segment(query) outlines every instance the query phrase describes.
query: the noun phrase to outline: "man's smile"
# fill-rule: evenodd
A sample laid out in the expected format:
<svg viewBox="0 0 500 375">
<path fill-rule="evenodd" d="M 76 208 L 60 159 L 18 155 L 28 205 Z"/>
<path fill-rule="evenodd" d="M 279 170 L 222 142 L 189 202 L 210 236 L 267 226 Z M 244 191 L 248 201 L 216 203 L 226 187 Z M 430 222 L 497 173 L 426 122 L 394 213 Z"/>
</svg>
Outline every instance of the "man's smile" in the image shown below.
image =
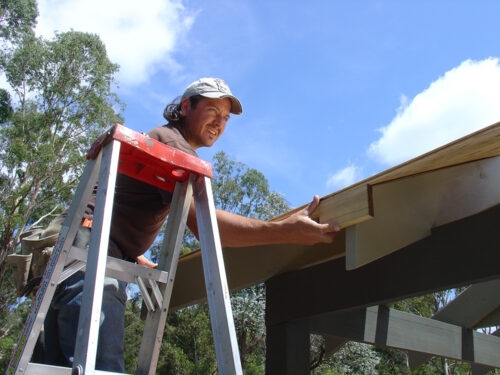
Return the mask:
<svg viewBox="0 0 500 375">
<path fill-rule="evenodd" d="M 215 136 L 217 136 L 217 131 L 212 128 L 208 127 L 210 128 L 207 129 L 209 133 Z"/>
</svg>

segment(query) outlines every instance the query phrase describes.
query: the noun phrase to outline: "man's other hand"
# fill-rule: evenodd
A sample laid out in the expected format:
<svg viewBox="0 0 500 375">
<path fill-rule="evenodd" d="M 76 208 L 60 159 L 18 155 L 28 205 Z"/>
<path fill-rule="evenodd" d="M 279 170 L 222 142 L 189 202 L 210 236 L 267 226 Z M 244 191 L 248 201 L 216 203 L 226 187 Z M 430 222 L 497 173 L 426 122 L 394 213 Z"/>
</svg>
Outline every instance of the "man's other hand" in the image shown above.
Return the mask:
<svg viewBox="0 0 500 375">
<path fill-rule="evenodd" d="M 312 213 L 316 210 L 320 203 L 320 199 L 318 195 L 315 195 L 310 203 L 301 210 L 293 214 L 281 222 L 285 230 L 289 235 L 289 243 L 311 245 L 318 243 L 329 243 L 333 242 L 334 236 L 340 229 L 338 225 L 334 223 L 325 223 L 321 224 L 311 219 Z"/>
<path fill-rule="evenodd" d="M 155 268 L 158 266 L 157 264 L 152 262 L 145 257 L 144 255 L 141 255 L 136 258 L 137 265 L 138 264 L 144 266 L 150 267 L 151 268 Z"/>
</svg>

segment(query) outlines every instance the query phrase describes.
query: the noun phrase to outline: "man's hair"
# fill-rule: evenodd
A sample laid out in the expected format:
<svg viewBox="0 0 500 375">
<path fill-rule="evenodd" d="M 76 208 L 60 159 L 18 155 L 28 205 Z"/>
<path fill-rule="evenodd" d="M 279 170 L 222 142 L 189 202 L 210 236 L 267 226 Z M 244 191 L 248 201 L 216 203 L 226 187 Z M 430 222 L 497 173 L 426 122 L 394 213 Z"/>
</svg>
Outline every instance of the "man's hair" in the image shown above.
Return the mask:
<svg viewBox="0 0 500 375">
<path fill-rule="evenodd" d="M 166 120 L 171 123 L 182 125 L 184 117 L 181 113 L 180 109 L 182 101 L 182 97 L 177 97 L 170 103 L 165 107 L 163 115 Z M 191 109 L 195 109 L 198 103 L 203 97 L 200 95 L 195 95 L 190 97 L 189 97 Z"/>
</svg>

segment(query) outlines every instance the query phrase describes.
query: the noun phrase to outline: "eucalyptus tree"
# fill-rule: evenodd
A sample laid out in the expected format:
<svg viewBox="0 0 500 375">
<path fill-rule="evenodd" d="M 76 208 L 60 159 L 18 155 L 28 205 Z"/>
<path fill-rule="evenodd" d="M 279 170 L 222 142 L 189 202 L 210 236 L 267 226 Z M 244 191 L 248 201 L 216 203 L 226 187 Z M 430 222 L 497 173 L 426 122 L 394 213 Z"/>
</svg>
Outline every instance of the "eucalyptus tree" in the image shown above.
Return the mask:
<svg viewBox="0 0 500 375">
<path fill-rule="evenodd" d="M 0 287 L 3 281 L 6 269 L 5 264 L 7 254 L 15 252 L 19 244 L 21 235 L 31 227 L 42 222 L 49 214 L 57 211 L 67 204 L 84 166 L 86 151 L 93 139 L 105 129 L 122 118 L 118 114 L 121 104 L 113 91 L 114 75 L 119 68 L 108 59 L 105 46 L 96 34 L 71 31 L 57 34 L 50 41 L 37 37 L 29 30 L 21 35 L 16 36 L 12 42 L 4 45 L 0 53 L 0 68 L 5 76 L 7 84 L 0 93 Z"/>
<path fill-rule="evenodd" d="M 30 32 L 35 25 L 38 14 L 36 0 L 0 0 L 0 38 L 8 39 L 26 32 Z"/>
</svg>

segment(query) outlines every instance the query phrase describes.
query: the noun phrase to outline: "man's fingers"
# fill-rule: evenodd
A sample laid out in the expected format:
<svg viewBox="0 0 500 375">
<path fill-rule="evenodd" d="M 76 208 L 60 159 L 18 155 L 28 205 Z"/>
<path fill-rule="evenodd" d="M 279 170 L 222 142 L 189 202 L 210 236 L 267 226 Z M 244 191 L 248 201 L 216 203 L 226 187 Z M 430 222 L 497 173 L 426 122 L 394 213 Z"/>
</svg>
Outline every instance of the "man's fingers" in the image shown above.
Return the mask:
<svg viewBox="0 0 500 375">
<path fill-rule="evenodd" d="M 315 210 L 316 210 L 319 205 L 320 200 L 318 195 L 314 195 L 313 199 L 310 204 L 306 207 L 306 215 L 310 217 Z"/>
<path fill-rule="evenodd" d="M 329 232 L 331 233 L 326 233 L 323 241 L 325 243 L 332 243 L 334 239 L 335 233 L 333 232 Z"/>
<path fill-rule="evenodd" d="M 325 233 L 338 232 L 340 229 L 339 225 L 335 223 L 326 223 L 324 224 L 319 224 L 321 229 L 322 233 Z"/>
</svg>

